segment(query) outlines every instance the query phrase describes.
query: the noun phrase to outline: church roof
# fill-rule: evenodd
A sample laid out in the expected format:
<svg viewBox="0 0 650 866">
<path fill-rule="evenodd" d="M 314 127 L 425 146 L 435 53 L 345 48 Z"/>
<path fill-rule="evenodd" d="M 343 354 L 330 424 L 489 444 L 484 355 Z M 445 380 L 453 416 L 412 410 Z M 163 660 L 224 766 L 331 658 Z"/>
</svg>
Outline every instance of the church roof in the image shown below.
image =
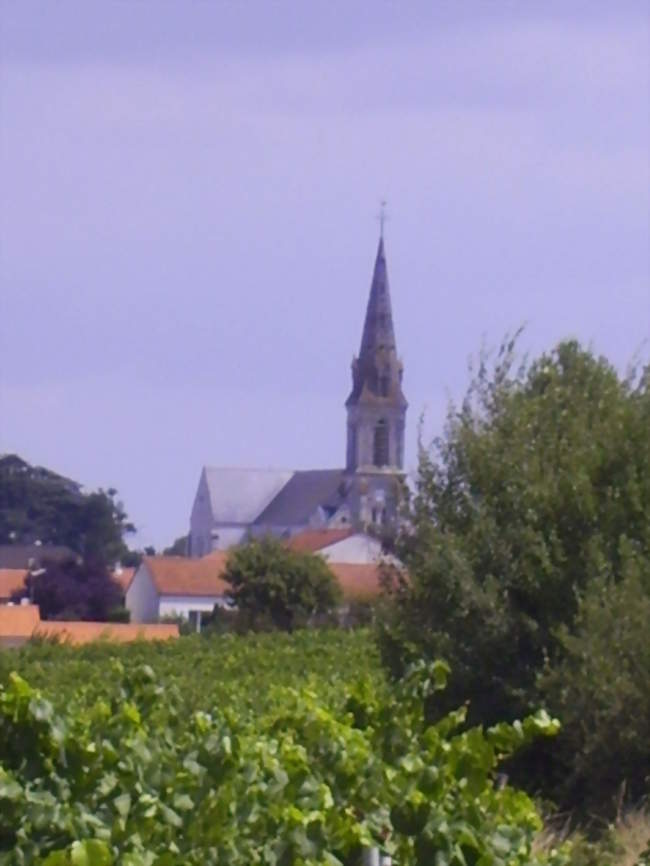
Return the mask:
<svg viewBox="0 0 650 866">
<path fill-rule="evenodd" d="M 342 489 L 345 473 L 343 469 L 331 469 L 327 470 L 308 470 L 296 471 L 287 482 L 254 521 L 256 526 L 294 526 L 306 524 L 319 507 L 336 509 L 343 501 Z"/>
<path fill-rule="evenodd" d="M 251 524 L 278 494 L 290 480 L 295 473 L 290 470 L 250 469 L 205 467 L 204 471 L 209 495 L 213 519 L 218 523 Z"/>
</svg>

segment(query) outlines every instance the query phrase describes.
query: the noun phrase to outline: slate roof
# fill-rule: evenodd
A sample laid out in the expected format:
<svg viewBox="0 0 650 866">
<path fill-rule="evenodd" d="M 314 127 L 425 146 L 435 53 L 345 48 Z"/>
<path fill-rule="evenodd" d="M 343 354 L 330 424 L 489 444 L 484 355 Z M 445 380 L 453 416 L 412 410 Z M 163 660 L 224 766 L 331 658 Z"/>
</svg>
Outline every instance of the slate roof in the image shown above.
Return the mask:
<svg viewBox="0 0 650 866">
<path fill-rule="evenodd" d="M 36 565 L 40 565 L 44 560 L 64 561 L 72 558 L 76 558 L 77 554 L 68 547 L 51 545 L 24 545 L 0 545 L 0 569 L 27 569 L 32 559 Z"/>
<path fill-rule="evenodd" d="M 213 518 L 218 523 L 251 524 L 255 519 L 270 503 L 290 480 L 295 473 L 291 470 L 249 469 L 205 467 L 204 472 L 209 494 Z"/>
<path fill-rule="evenodd" d="M 312 470 L 296 471 L 283 487 L 254 521 L 255 526 L 289 526 L 306 525 L 310 517 L 315 513 L 319 506 L 337 509 L 343 502 L 341 486 L 346 474 L 343 469 L 331 469 L 329 470 Z"/>
<path fill-rule="evenodd" d="M 222 596 L 231 588 L 222 578 L 229 552 L 219 550 L 199 559 L 184 557 L 167 557 L 161 556 L 145 557 L 143 561 L 150 573 L 156 589 L 159 595 L 190 596 Z"/>
</svg>

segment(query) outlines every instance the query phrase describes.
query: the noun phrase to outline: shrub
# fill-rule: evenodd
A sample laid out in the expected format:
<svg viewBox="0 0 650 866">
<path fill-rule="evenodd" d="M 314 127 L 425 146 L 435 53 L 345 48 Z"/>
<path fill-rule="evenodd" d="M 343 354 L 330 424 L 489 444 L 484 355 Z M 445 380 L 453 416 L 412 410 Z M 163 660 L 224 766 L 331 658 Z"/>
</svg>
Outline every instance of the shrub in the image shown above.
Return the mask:
<svg viewBox="0 0 650 866">
<path fill-rule="evenodd" d="M 269 537 L 261 540 L 254 540 L 233 550 L 228 559 L 224 579 L 231 587 L 230 596 L 239 613 L 241 621 L 255 629 L 273 627 L 289 631 L 304 625 L 313 617 L 330 613 L 340 601 L 341 591 L 334 576 L 324 560 L 318 555 L 292 551 L 278 540 Z"/>
</svg>

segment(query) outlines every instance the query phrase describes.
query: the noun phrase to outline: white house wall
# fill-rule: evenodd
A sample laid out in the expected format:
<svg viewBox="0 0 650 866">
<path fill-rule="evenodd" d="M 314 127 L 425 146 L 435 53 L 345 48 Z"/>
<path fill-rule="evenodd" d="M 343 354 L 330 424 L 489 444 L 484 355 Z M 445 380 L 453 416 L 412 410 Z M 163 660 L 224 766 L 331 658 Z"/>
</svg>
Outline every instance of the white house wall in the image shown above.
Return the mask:
<svg viewBox="0 0 650 866">
<path fill-rule="evenodd" d="M 191 611 L 200 611 L 203 613 L 211 613 L 216 605 L 224 607 L 228 605 L 223 596 L 188 596 L 180 595 L 176 596 L 166 595 L 160 597 L 159 606 L 159 617 L 171 616 L 182 617 L 188 619 Z"/>
<path fill-rule="evenodd" d="M 131 614 L 131 622 L 138 623 L 152 623 L 158 621 L 158 594 L 151 575 L 146 563 L 142 563 L 137 569 L 125 596 L 125 605 Z"/>
<path fill-rule="evenodd" d="M 318 551 L 324 558 L 337 563 L 369 564 L 377 562 L 381 557 L 381 543 L 375 538 L 362 534 L 355 534 Z"/>
</svg>

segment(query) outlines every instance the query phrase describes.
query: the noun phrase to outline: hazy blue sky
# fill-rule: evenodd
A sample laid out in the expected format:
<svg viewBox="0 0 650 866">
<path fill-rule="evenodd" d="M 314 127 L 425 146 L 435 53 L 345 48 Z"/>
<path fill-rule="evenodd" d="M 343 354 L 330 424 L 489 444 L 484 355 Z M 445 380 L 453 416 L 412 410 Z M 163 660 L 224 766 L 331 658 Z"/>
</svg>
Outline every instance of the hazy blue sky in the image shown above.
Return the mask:
<svg viewBox="0 0 650 866">
<path fill-rule="evenodd" d="M 522 346 L 535 353 L 572 334 L 622 366 L 650 335 L 649 8 L 645 2 L 361 2 L 193 2 L 0 0 L 1 49 L 0 86 L 0 451 L 13 451 L 92 486 L 116 486 L 140 532 L 138 542 L 164 545 L 184 531 L 202 464 L 309 468 L 342 465 L 350 362 L 358 346 L 377 239 L 376 211 L 381 196 L 390 202 L 386 243 L 396 328 L 410 406 L 407 459 L 413 464 L 417 416 L 425 409 L 430 432 L 439 429 L 448 395 L 463 394 L 468 356 L 526 321 Z"/>
</svg>

